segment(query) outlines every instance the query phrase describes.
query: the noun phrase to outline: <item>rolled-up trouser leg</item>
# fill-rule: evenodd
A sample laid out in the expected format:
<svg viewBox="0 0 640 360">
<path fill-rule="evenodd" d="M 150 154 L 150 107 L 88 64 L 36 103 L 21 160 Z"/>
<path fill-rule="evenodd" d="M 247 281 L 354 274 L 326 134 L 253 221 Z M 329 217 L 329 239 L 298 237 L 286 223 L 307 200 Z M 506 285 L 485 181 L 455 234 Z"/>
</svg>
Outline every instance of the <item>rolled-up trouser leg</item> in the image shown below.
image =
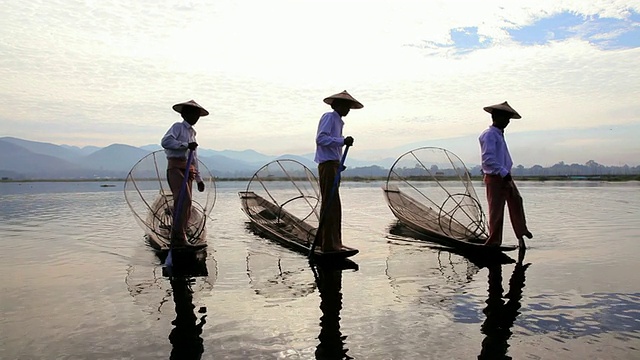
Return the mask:
<svg viewBox="0 0 640 360">
<path fill-rule="evenodd" d="M 527 233 L 529 232 L 527 228 L 525 214 L 524 209 L 523 200 L 514 182 L 512 182 L 512 185 L 509 191 L 507 191 L 506 200 L 513 229 L 517 238 L 520 239 Z"/>
</svg>

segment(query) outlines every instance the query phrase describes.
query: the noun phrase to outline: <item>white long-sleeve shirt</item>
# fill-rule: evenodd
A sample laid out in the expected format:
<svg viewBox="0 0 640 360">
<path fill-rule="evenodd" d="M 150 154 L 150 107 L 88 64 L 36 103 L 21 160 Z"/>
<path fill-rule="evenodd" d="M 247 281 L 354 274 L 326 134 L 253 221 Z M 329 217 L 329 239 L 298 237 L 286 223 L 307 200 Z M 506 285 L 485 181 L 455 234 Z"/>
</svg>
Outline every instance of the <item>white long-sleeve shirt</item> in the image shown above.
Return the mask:
<svg viewBox="0 0 640 360">
<path fill-rule="evenodd" d="M 500 129 L 492 125 L 479 136 L 479 140 L 481 148 L 482 168 L 484 174 L 497 175 L 504 177 L 511 172 L 513 164 L 504 136 L 503 130 Z"/>
<path fill-rule="evenodd" d="M 342 134 L 344 123 L 341 116 L 335 111 L 322 114 L 318 127 L 316 139 L 316 145 L 315 162 L 320 163 L 331 160 L 341 160 L 342 154 L 342 147 L 344 144 L 344 138 Z"/>
<path fill-rule="evenodd" d="M 167 159 L 178 159 L 187 160 L 188 143 L 192 142 L 196 142 L 196 131 L 188 122 L 184 121 L 174 123 L 163 137 L 161 141 L 161 145 L 164 149 Z M 195 180 L 198 182 L 202 181 L 199 173 L 198 166 L 197 150 L 194 150 L 192 164 L 196 169 Z"/>
</svg>

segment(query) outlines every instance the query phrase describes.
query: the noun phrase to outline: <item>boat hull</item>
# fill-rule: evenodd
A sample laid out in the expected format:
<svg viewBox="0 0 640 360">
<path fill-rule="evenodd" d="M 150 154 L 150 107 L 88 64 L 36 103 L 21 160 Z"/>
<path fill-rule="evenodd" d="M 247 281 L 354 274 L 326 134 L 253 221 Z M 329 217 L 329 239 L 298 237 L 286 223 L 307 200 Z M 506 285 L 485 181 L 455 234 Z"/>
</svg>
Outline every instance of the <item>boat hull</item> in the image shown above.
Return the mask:
<svg viewBox="0 0 640 360">
<path fill-rule="evenodd" d="M 251 191 L 243 191 L 238 193 L 241 201 L 243 211 L 250 218 L 249 227 L 255 233 L 261 236 L 274 241 L 286 247 L 306 255 L 310 252 L 316 233 L 317 229 L 311 225 L 296 217 L 287 211 L 277 206 Z M 317 246 L 314 252 L 314 256 L 320 259 L 344 259 L 355 255 L 360 251 L 350 247 L 344 247 L 344 251 L 322 252 Z"/>
<path fill-rule="evenodd" d="M 436 211 L 421 204 L 401 192 L 399 189 L 383 189 L 387 203 L 400 224 L 411 230 L 410 236 L 424 240 L 434 242 L 446 246 L 460 249 L 466 251 L 481 252 L 512 251 L 518 248 L 515 246 L 502 246 L 496 247 L 484 245 L 486 238 L 472 236 L 473 232 L 466 231 L 470 234 L 462 238 L 456 238 L 446 235 L 442 228 L 441 224 L 445 223 L 451 226 L 451 222 L 443 219 L 441 214 Z M 459 229 L 460 233 L 464 233 L 464 229 Z"/>
</svg>

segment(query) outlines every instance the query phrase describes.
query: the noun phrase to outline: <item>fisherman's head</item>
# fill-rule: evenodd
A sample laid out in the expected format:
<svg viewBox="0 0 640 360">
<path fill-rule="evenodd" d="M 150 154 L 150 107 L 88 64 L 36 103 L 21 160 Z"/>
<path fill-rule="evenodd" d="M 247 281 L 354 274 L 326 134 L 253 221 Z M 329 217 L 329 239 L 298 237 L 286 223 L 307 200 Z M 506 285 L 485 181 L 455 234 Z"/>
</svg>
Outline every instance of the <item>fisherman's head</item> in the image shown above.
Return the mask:
<svg viewBox="0 0 640 360">
<path fill-rule="evenodd" d="M 352 102 L 348 100 L 340 99 L 335 99 L 331 104 L 331 108 L 336 111 L 339 115 L 343 117 L 347 115 L 348 115 L 352 106 Z"/>
<path fill-rule="evenodd" d="M 506 101 L 502 103 L 489 106 L 482 108 L 486 111 L 491 114 L 493 125 L 494 126 L 500 129 L 504 129 L 510 123 L 510 119 L 520 119 L 521 117 L 515 109 L 513 109 Z"/>
<path fill-rule="evenodd" d="M 191 125 L 193 125 L 198 121 L 200 117 L 209 115 L 209 112 L 193 100 L 189 100 L 189 101 L 181 103 L 176 104 L 172 107 L 176 112 L 180 113 L 182 117 L 185 121 Z"/>
<path fill-rule="evenodd" d="M 364 108 L 362 104 L 354 98 L 346 91 L 332 95 L 328 97 L 323 100 L 326 104 L 328 104 L 341 116 L 345 116 L 349 113 L 351 109 L 359 109 Z"/>
<path fill-rule="evenodd" d="M 513 114 L 509 112 L 500 110 L 495 110 L 491 113 L 492 121 L 493 125 L 499 129 L 503 129 L 507 127 Z"/>
<path fill-rule="evenodd" d="M 181 115 L 184 120 L 192 126 L 196 124 L 200 117 L 201 112 L 199 108 L 192 106 L 183 106 L 180 112 Z"/>
</svg>

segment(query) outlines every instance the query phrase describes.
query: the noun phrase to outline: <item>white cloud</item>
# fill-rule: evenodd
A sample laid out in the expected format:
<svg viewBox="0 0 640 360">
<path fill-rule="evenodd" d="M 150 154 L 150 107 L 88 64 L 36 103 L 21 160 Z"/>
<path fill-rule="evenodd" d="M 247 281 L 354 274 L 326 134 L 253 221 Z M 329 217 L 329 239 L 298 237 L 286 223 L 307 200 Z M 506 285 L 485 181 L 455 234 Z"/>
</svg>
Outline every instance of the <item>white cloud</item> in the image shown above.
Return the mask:
<svg viewBox="0 0 640 360">
<path fill-rule="evenodd" d="M 624 18 L 631 11 L 640 12 L 640 1 L 488 1 L 484 2 L 460 1 L 235 1 L 77 2 L 60 0 L 43 3 L 6 3 L 0 28 L 0 124 L 3 134 L 47 142 L 105 146 L 114 142 L 142 145 L 155 142 L 178 116 L 169 109 L 173 103 L 194 98 L 213 113 L 197 125 L 201 146 L 218 149 L 254 149 L 270 154 L 313 151 L 313 138 L 320 114 L 328 109 L 321 101 L 323 97 L 347 88 L 366 108 L 349 113 L 344 130 L 355 137 L 359 151 L 380 149 L 425 140 L 478 134 L 489 122 L 481 106 L 508 100 L 525 118 L 509 130 L 514 132 L 553 131 L 565 128 L 590 128 L 604 123 L 619 124 L 638 123 L 640 75 L 637 65 L 640 49 L 603 51 L 583 40 L 554 41 L 544 46 L 522 46 L 511 41 L 506 29 L 528 25 L 541 18 L 566 11 L 582 14 Z M 462 55 L 432 44 L 451 44 L 450 30 L 476 26 L 481 39 L 491 39 L 491 47 Z"/>
</svg>

